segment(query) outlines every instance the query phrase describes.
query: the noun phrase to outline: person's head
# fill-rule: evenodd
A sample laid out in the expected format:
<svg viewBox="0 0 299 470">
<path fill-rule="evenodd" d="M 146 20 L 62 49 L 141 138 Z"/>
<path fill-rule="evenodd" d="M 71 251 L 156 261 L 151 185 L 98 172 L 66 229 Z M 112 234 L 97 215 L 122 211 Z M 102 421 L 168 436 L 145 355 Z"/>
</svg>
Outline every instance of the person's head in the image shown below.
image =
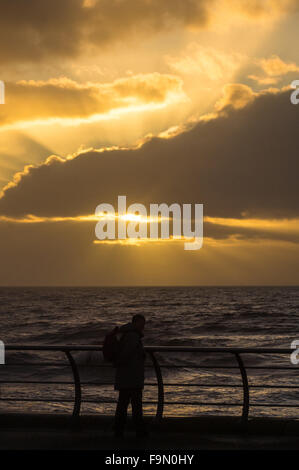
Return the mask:
<svg viewBox="0 0 299 470">
<path fill-rule="evenodd" d="M 135 314 L 132 318 L 132 323 L 135 329 L 141 333 L 143 332 L 145 324 L 145 317 L 141 314 Z"/>
</svg>

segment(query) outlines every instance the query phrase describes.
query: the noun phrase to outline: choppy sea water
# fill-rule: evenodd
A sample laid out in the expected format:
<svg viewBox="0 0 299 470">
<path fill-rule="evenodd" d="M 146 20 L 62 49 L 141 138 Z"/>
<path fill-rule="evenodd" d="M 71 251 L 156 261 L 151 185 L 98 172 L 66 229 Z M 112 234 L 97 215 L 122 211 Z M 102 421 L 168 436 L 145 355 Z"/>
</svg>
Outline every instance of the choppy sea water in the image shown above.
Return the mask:
<svg viewBox="0 0 299 470">
<path fill-rule="evenodd" d="M 299 316 L 299 287 L 161 287 L 89 288 L 0 288 L 1 339 L 5 344 L 22 345 L 102 345 L 105 334 L 113 327 L 130 321 L 132 314 L 143 313 L 147 319 L 144 341 L 144 345 L 156 345 L 218 347 L 258 347 L 289 348 L 292 341 L 299 338 L 298 324 Z M 181 353 L 157 353 L 163 374 L 165 384 L 165 415 L 241 414 L 241 406 L 226 406 L 222 403 L 242 403 L 242 387 L 232 388 L 226 386 L 234 384 L 241 385 L 240 370 L 227 368 L 237 365 L 234 355 Z M 31 412 L 71 412 L 74 393 L 70 368 L 63 353 L 12 352 L 6 351 L 6 365 L 0 367 L 0 412 L 26 411 Z M 250 416 L 298 416 L 298 409 L 288 407 L 299 403 L 299 366 L 292 365 L 289 356 L 243 354 L 244 363 L 248 366 L 269 366 L 273 369 L 247 369 L 250 387 Z M 78 364 L 82 382 L 99 382 L 106 385 L 82 385 L 82 413 L 113 413 L 115 406 L 116 393 L 112 386 L 114 369 L 104 363 L 101 352 L 78 352 L 73 354 Z M 148 358 L 146 370 L 145 402 L 156 400 L 157 392 L 155 375 Z M 145 414 L 154 414 L 156 405 L 145 403 Z M 228 367 L 224 369 L 206 368 L 216 365 Z M 257 406 L 267 403 L 273 404 L 272 408 Z M 276 367 L 290 367 L 286 372 Z M 262 389 L 264 385 L 277 388 Z M 30 402 L 31 398 L 41 400 L 36 402 Z M 103 399 L 113 402 L 103 404 Z M 61 384 L 43 383 L 56 381 Z M 32 384 L 17 383 L 26 381 Z M 216 407 L 210 403 L 219 403 Z M 289 386 L 294 388 L 279 388 Z"/>
</svg>

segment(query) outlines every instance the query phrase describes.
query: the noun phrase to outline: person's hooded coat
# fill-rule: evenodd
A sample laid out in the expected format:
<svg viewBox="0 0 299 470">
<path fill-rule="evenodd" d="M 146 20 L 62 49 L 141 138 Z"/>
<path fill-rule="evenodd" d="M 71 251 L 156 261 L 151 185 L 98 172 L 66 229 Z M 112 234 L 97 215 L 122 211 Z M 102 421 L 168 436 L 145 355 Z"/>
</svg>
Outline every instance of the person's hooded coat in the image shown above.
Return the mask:
<svg viewBox="0 0 299 470">
<path fill-rule="evenodd" d="M 115 388 L 116 390 L 132 388 L 144 388 L 144 365 L 145 355 L 141 339 L 143 335 L 135 329 L 132 323 L 129 323 L 120 327 L 119 332 L 121 335 L 117 357 L 115 364 L 116 369 L 115 380 Z"/>
</svg>

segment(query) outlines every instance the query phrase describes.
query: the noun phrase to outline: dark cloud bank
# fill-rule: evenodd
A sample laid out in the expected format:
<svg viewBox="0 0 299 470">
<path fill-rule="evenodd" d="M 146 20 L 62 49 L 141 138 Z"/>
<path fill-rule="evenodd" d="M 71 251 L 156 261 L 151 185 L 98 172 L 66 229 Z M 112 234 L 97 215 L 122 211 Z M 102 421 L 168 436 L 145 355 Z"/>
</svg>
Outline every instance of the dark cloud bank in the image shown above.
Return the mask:
<svg viewBox="0 0 299 470">
<path fill-rule="evenodd" d="M 94 213 L 96 206 L 102 202 L 116 204 L 118 195 L 127 195 L 128 202 L 157 203 L 203 203 L 205 215 L 225 217 L 239 217 L 243 215 L 254 217 L 295 217 L 299 215 L 298 184 L 298 139 L 299 108 L 290 103 L 289 90 L 281 93 L 268 93 L 261 95 L 243 109 L 235 110 L 226 107 L 227 114 L 211 121 L 198 123 L 189 131 L 169 139 L 153 138 L 137 150 L 90 151 L 65 162 L 56 159 L 32 169 L 20 179 L 17 185 L 6 190 L 0 201 L 0 215 L 19 217 L 29 214 L 40 216 L 73 216 Z"/>
</svg>

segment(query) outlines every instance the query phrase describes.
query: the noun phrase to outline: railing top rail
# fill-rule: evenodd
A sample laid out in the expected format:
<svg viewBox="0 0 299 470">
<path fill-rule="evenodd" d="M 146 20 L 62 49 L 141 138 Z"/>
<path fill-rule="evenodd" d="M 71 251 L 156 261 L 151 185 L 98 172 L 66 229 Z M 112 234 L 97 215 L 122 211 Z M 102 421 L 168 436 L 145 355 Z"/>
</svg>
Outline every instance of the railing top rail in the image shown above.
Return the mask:
<svg viewBox="0 0 299 470">
<path fill-rule="evenodd" d="M 180 346 L 155 346 L 145 346 L 145 350 L 151 352 L 188 352 L 211 353 L 226 353 L 239 354 L 243 353 L 258 354 L 290 354 L 295 350 L 287 348 L 255 348 L 253 347 L 243 348 L 213 347 Z M 58 345 L 44 345 L 30 344 L 23 345 L 15 344 L 6 344 L 4 349 L 15 351 L 63 351 L 61 352 L 70 351 L 102 351 L 102 345 L 64 345 L 66 344 Z"/>
</svg>

